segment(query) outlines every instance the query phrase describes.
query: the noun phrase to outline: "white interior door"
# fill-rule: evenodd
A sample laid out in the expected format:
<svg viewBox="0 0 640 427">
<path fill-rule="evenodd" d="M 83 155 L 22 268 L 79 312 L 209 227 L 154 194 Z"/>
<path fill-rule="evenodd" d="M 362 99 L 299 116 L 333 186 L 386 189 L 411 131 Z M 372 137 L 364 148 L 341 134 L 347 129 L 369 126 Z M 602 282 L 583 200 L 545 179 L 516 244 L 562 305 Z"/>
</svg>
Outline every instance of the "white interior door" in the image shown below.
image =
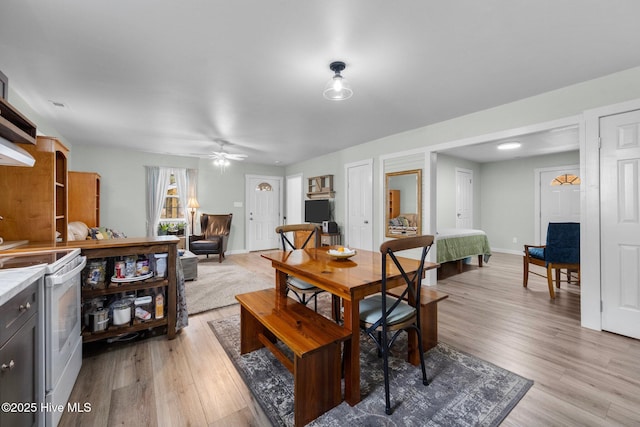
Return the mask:
<svg viewBox="0 0 640 427">
<path fill-rule="evenodd" d="M 601 242 L 602 329 L 640 339 L 640 110 L 600 118 L 601 156 L 600 178 L 601 182 Z"/>
<path fill-rule="evenodd" d="M 285 215 L 287 224 L 299 224 L 303 222 L 303 189 L 302 182 L 303 178 L 301 174 L 286 177 L 286 200 L 285 204 L 286 208 Z"/>
<path fill-rule="evenodd" d="M 546 235 L 549 222 L 580 222 L 580 192 L 581 184 L 565 184 L 559 185 L 564 176 L 574 176 L 579 178 L 580 171 L 578 166 L 564 166 L 566 167 L 549 168 L 538 170 L 539 174 L 539 183 L 538 188 L 540 201 L 539 222 L 539 240 L 537 243 L 544 244 L 546 241 Z"/>
<path fill-rule="evenodd" d="M 281 186 L 282 178 L 278 177 L 258 176 L 247 176 L 246 180 L 247 210 L 248 250 L 253 251 L 278 248 L 278 237 L 274 230 L 281 222 Z"/>
<path fill-rule="evenodd" d="M 473 171 L 471 170 L 456 168 L 456 228 L 470 229 L 473 228 Z"/>
<path fill-rule="evenodd" d="M 285 207 L 286 205 L 284 223 L 287 224 L 299 224 L 303 223 L 303 178 L 302 174 L 296 174 L 298 175 L 287 176 L 285 185 L 286 190 Z M 294 240 L 294 232 L 290 232 L 286 235 L 292 243 Z M 277 244 L 281 245 L 281 241 Z"/>
<path fill-rule="evenodd" d="M 372 160 L 363 162 L 355 163 L 345 165 L 347 181 L 346 216 L 346 220 L 344 242 L 346 246 L 370 251 L 373 250 L 373 223 L 372 219 L 373 205 L 372 199 L 373 187 L 373 175 Z"/>
</svg>

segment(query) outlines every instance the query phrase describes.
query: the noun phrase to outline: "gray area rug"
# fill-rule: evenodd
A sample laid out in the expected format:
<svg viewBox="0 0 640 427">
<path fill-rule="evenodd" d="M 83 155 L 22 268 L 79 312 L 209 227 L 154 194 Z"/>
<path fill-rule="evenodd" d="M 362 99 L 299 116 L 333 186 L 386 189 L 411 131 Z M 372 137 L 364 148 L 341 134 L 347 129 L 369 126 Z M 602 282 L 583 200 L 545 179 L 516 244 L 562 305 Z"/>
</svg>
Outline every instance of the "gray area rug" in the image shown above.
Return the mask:
<svg viewBox="0 0 640 427">
<path fill-rule="evenodd" d="M 382 361 L 378 358 L 373 342 L 361 336 L 361 388 L 364 400 L 352 407 L 344 402 L 312 422 L 310 426 L 492 426 L 499 425 L 531 387 L 534 382 L 475 357 L 463 353 L 443 343 L 426 353 L 426 366 L 430 385 L 422 386 L 420 369 L 404 361 L 400 356 L 406 353 L 406 334 L 402 334 L 394 347 L 397 357 L 390 358 L 391 400 L 393 415 L 387 416 L 384 412 L 384 383 L 382 371 Z M 293 426 L 293 376 L 266 348 L 244 355 L 239 355 L 239 314 L 227 318 L 210 322 L 210 326 L 253 394 L 273 424 L 280 426 Z"/>
<path fill-rule="evenodd" d="M 211 258 L 207 260 L 200 260 L 198 264 L 198 274 L 196 280 L 185 282 L 185 291 L 187 303 L 187 310 L 190 315 L 238 303 L 235 299 L 236 294 L 274 287 L 274 282 L 263 279 L 249 270 L 235 264 L 229 258 L 221 263 Z"/>
</svg>

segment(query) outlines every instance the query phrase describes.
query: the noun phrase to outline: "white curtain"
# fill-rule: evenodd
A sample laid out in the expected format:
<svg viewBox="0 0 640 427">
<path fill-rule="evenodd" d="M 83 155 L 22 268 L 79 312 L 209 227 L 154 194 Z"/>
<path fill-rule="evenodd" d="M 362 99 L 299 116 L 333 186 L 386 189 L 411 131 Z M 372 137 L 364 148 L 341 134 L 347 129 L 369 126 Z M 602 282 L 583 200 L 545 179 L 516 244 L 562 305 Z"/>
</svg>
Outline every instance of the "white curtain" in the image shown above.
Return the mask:
<svg viewBox="0 0 640 427">
<path fill-rule="evenodd" d="M 147 237 L 153 237 L 157 236 L 157 231 L 169 184 L 171 169 L 162 167 L 147 166 Z"/>
<path fill-rule="evenodd" d="M 184 207 L 183 208 L 183 212 L 184 218 L 185 223 L 189 223 L 187 204 L 188 202 L 188 187 L 187 170 L 182 168 L 174 168 L 173 173 L 175 177 L 180 206 Z"/>
</svg>

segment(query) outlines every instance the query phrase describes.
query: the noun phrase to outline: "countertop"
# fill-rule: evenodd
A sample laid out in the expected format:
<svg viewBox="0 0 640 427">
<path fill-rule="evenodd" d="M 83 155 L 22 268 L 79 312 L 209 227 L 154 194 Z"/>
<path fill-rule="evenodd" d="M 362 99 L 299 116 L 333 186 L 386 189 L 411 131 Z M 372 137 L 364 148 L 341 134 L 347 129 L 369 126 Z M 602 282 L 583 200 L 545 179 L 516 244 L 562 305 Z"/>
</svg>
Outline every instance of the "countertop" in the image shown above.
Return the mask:
<svg viewBox="0 0 640 427">
<path fill-rule="evenodd" d="M 120 238 L 96 240 L 97 239 L 81 240 L 73 240 L 65 242 L 29 242 L 6 250 L 0 251 L 0 255 L 25 252 L 65 249 L 73 249 L 77 248 L 84 249 L 109 248 L 126 247 L 131 245 L 165 243 L 177 245 L 180 241 L 178 236 L 169 236 L 145 237 L 138 237 Z"/>
<path fill-rule="evenodd" d="M 41 277 L 43 277 L 47 266 L 43 264 L 44 265 L 30 267 L 0 270 L 0 306 L 6 303 L 14 296 L 24 289 L 29 285 Z"/>
</svg>

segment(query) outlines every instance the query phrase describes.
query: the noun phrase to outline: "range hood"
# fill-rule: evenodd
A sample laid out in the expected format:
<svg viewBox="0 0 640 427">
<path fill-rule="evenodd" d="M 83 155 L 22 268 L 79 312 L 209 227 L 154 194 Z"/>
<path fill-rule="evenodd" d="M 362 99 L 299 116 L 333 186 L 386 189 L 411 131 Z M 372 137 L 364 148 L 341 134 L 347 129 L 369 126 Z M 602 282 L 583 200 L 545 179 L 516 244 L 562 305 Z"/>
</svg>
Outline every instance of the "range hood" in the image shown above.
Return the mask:
<svg viewBox="0 0 640 427">
<path fill-rule="evenodd" d="M 9 141 L 2 137 L 0 137 L 0 165 L 33 167 L 35 160 L 28 152 L 14 143 Z"/>
</svg>

